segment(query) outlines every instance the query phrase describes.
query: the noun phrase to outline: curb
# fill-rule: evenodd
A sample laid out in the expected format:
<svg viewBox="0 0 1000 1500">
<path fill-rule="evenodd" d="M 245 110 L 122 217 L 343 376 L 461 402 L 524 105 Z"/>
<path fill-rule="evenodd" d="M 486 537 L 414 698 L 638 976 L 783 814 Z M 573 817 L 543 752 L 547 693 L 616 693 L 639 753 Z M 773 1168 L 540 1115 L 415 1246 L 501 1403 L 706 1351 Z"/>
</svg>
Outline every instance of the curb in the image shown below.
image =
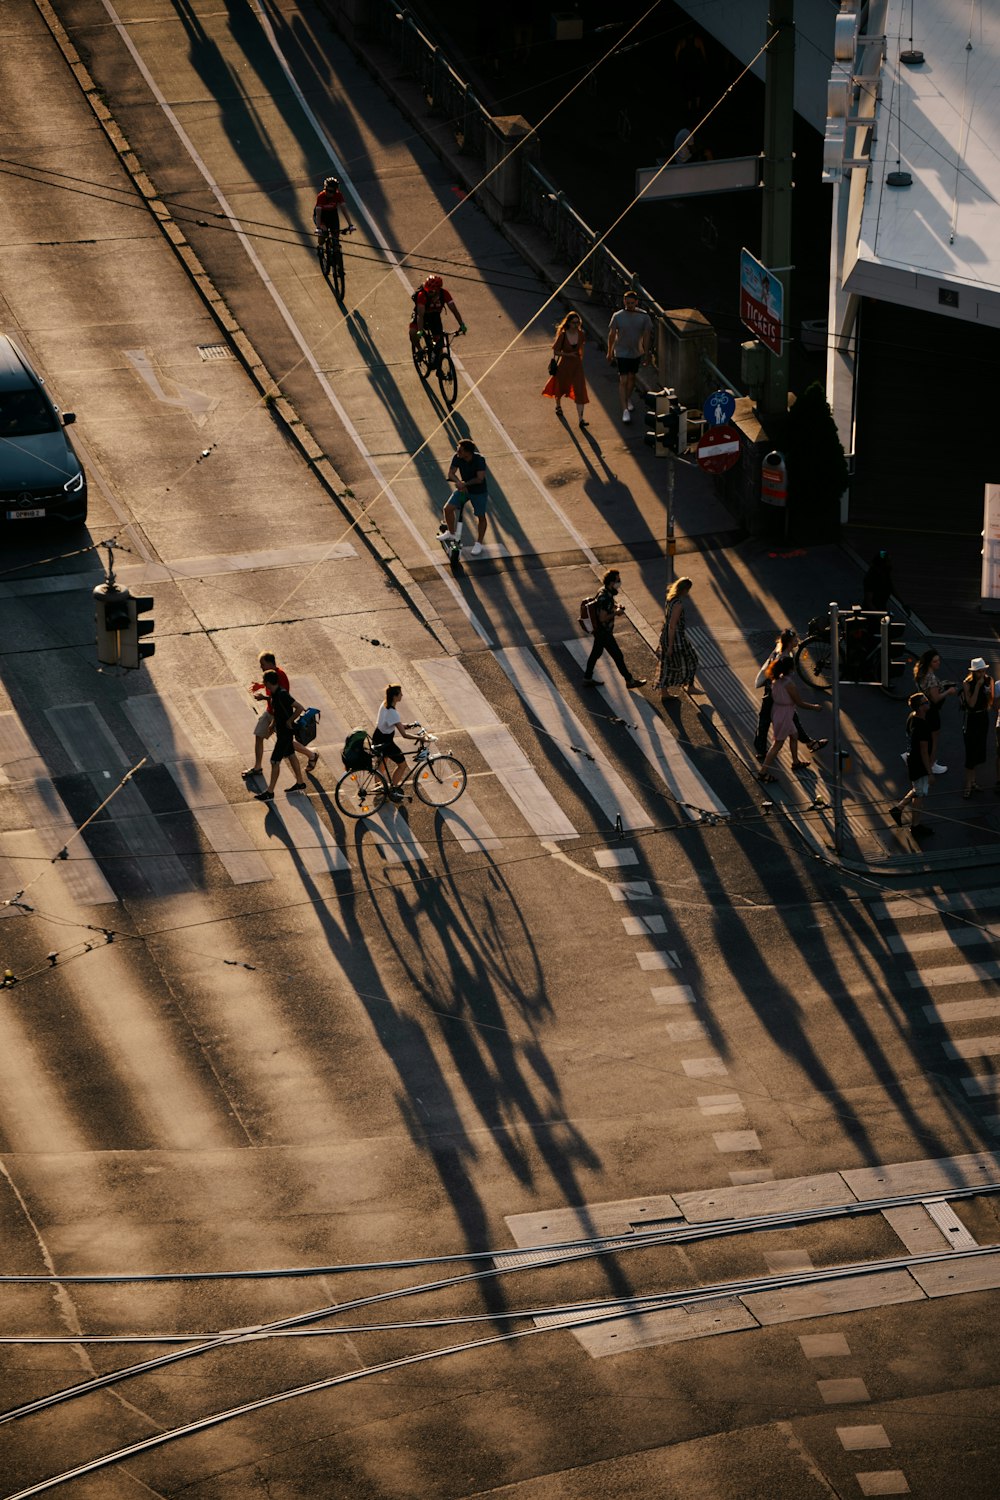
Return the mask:
<svg viewBox="0 0 1000 1500">
<path fill-rule="evenodd" d="M 123 168 L 222 334 L 261 395 L 270 399 L 270 409 L 278 418 L 286 436 L 375 560 L 380 564 L 416 615 L 450 657 L 461 654 L 458 644 L 428 598 L 390 547 L 374 523 L 351 514 L 344 502 L 345 486 L 312 433 L 278 385 L 164 203 L 106 104 L 49 0 L 34 0 L 34 4 Z"/>
</svg>

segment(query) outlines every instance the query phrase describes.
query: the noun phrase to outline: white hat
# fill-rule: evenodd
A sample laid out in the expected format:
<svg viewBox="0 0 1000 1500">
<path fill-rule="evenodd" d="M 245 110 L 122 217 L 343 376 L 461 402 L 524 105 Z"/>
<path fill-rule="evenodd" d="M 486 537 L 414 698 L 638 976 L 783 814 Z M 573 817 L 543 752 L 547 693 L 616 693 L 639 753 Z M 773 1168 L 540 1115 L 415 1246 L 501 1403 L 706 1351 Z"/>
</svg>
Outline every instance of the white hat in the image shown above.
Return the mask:
<svg viewBox="0 0 1000 1500">
<path fill-rule="evenodd" d="M 972 659 L 969 668 L 970 671 L 984 671 L 988 670 L 988 665 L 984 658 L 980 656 Z"/>
</svg>

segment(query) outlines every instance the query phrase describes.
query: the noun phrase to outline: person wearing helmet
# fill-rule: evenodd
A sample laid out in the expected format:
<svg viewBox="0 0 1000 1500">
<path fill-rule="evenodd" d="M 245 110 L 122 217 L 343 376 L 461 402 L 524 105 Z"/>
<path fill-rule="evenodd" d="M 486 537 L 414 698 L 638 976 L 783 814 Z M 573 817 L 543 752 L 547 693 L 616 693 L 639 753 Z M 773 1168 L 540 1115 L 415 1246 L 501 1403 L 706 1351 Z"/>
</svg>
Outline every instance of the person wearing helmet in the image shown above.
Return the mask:
<svg viewBox="0 0 1000 1500">
<path fill-rule="evenodd" d="M 353 232 L 354 227 L 348 215 L 344 197 L 340 189 L 339 179 L 329 175 L 324 181 L 323 187 L 316 200 L 313 212 L 314 224 L 318 235 L 324 230 L 330 231 L 335 238 L 339 238 L 341 231 L 341 212 L 344 218 L 344 227 L 347 232 Z"/>
<path fill-rule="evenodd" d="M 453 297 L 443 284 L 441 276 L 434 274 L 427 277 L 422 287 L 413 295 L 414 315 L 410 325 L 411 341 L 416 342 L 424 332 L 438 340 L 442 333 L 442 314 L 445 307 L 449 308 L 455 318 L 459 331 L 464 334 L 467 330 Z"/>
</svg>

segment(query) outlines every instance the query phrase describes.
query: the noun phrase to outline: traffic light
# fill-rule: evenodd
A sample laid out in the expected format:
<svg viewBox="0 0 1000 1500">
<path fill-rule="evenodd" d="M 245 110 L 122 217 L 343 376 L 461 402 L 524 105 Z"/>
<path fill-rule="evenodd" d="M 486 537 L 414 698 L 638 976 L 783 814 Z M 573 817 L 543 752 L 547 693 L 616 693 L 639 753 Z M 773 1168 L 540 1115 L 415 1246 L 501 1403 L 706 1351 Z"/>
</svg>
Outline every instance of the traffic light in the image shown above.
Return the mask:
<svg viewBox="0 0 1000 1500">
<path fill-rule="evenodd" d="M 153 619 L 142 620 L 138 617 L 147 613 L 154 607 L 154 598 L 147 596 L 129 596 L 127 601 L 129 613 L 128 629 L 121 636 L 121 665 L 129 669 L 138 669 L 143 659 L 152 656 L 155 652 L 155 643 L 141 640 L 144 636 L 149 635 L 155 628 Z"/>
<path fill-rule="evenodd" d="M 140 640 L 154 630 L 153 620 L 144 621 L 137 618 L 152 609 L 155 600 L 147 596 L 132 596 L 129 590 L 105 583 L 94 588 L 96 642 L 99 663 L 117 665 L 136 670 L 144 659 L 155 653 L 155 643 Z"/>
<path fill-rule="evenodd" d="M 643 392 L 643 399 L 646 405 L 645 444 L 653 449 L 655 456 L 664 457 L 669 452 L 677 454 L 684 452 L 687 446 L 687 411 L 680 403 L 675 390 L 667 388 L 656 392 Z"/>
<path fill-rule="evenodd" d="M 840 681 L 847 683 L 870 685 L 875 684 L 875 661 L 881 612 L 864 610 L 856 606 L 840 612 L 839 629 L 841 652 Z"/>
<path fill-rule="evenodd" d="M 885 690 L 889 689 L 891 681 L 903 674 L 906 668 L 908 655 L 904 639 L 906 626 L 904 621 L 894 621 L 886 614 L 881 621 L 881 674 L 882 686 Z"/>
</svg>

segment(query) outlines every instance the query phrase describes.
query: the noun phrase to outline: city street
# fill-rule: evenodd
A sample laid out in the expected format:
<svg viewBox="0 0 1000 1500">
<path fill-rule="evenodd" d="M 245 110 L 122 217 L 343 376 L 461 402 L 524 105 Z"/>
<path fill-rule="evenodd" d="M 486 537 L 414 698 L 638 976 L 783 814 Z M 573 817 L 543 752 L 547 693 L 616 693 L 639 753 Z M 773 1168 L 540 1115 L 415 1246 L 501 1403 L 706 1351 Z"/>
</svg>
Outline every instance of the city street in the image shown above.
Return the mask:
<svg viewBox="0 0 1000 1500">
<path fill-rule="evenodd" d="M 0 328 L 26 349 L 73 428 L 91 485 L 87 528 L 7 524 L 0 538 L 0 1188 L 0 1500 L 53 1492 L 77 1500 L 156 1496 L 207 1500 L 577 1500 L 645 1495 L 681 1500 L 803 1500 L 882 1494 L 993 1496 L 1000 1453 L 995 1327 L 1000 1270 L 997 869 L 851 874 L 830 856 L 821 789 L 791 817 L 754 780 L 752 674 L 778 629 L 854 586 L 856 563 L 834 547 L 788 558 L 747 547 L 703 472 L 679 468 L 676 571 L 694 577 L 688 626 L 702 658 L 702 686 L 662 705 L 654 685 L 667 570 L 662 468 L 617 411 L 617 381 L 598 346 L 588 346 L 589 429 L 540 398 L 553 330 L 564 310 L 312 6 L 19 0 L 4 9 L 0 71 L 9 138 L 0 175 Z M 467 768 L 467 790 L 445 809 L 412 795 L 364 820 L 345 816 L 335 796 L 345 735 L 372 724 L 388 682 L 403 684 L 402 718 L 423 723 Z M 272 649 L 300 703 L 320 708 L 319 763 L 299 796 L 283 768 L 272 804 L 251 795 L 259 653 Z M 454 577 L 435 538 L 456 440 L 470 434 L 488 460 L 491 503 L 485 550 Z M 412 365 L 409 295 L 432 269 L 445 277 L 470 331 L 455 342 L 460 397 L 453 412 Z M 98 665 L 92 589 L 104 580 L 110 541 L 118 580 L 154 601 L 156 651 L 136 673 Z M 629 692 L 606 656 L 588 692 L 578 605 L 618 566 L 627 610 L 616 635 L 643 688 Z M 343 306 L 319 270 L 311 217 L 317 187 L 336 169 L 358 231 L 346 242 Z M 855 795 L 870 802 L 886 768 L 870 764 Z"/>
</svg>

